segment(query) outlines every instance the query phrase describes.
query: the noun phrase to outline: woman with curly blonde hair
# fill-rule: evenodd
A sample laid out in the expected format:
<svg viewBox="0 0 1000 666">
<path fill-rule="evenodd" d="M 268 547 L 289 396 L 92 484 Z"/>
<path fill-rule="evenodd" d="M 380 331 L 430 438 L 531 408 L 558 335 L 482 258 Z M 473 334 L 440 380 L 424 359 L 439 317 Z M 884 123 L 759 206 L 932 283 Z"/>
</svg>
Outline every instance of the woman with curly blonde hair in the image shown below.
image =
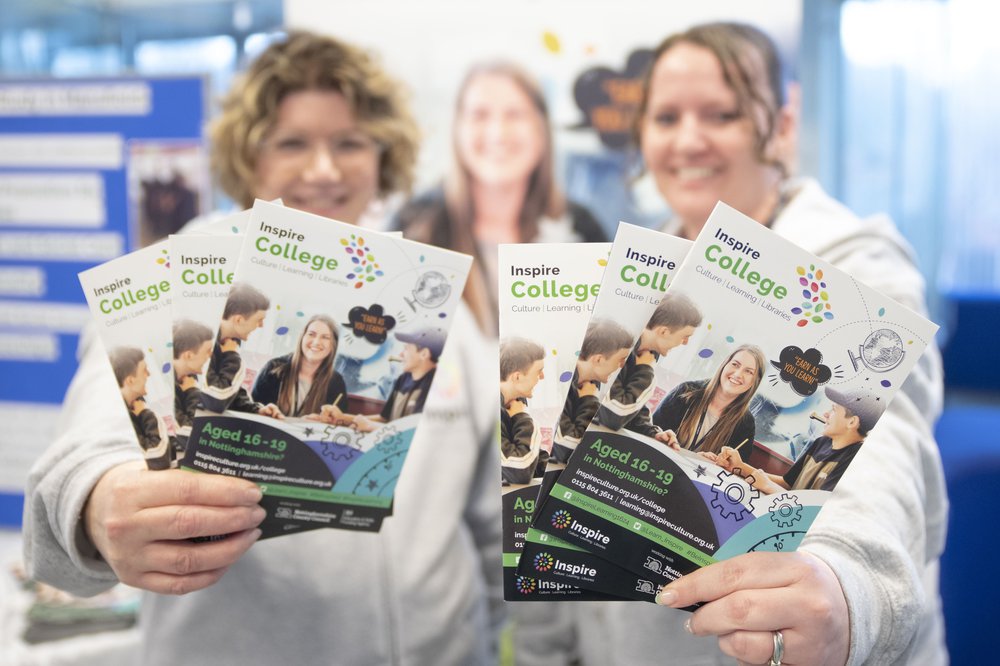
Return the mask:
<svg viewBox="0 0 1000 666">
<path fill-rule="evenodd" d="M 373 202 L 396 192 L 410 191 L 418 149 L 418 131 L 398 83 L 386 74 L 371 56 L 355 47 L 332 38 L 304 32 L 293 32 L 283 41 L 271 45 L 250 66 L 222 102 L 221 113 L 211 127 L 212 168 L 225 192 L 242 206 L 249 207 L 255 198 L 280 199 L 288 206 L 351 223 L 358 223 Z"/>
</svg>

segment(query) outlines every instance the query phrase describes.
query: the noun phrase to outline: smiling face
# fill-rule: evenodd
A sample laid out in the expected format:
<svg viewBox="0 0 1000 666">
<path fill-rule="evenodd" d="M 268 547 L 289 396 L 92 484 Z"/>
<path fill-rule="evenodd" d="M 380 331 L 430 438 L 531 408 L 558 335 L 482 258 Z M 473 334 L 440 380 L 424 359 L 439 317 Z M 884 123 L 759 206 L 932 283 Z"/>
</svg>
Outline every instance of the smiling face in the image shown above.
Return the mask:
<svg viewBox="0 0 1000 666">
<path fill-rule="evenodd" d="M 756 360 L 750 352 L 740 350 L 730 359 L 724 367 L 720 376 L 719 389 L 724 395 L 734 398 L 755 387 L 758 369 Z"/>
<path fill-rule="evenodd" d="M 469 171 L 473 180 L 484 185 L 506 185 L 514 183 L 526 183 L 542 158 L 546 140 L 542 115 L 525 91 L 509 77 L 498 73 L 486 73 L 476 76 L 466 87 L 456 116 L 455 135 L 456 149 L 460 163 Z"/>
<path fill-rule="evenodd" d="M 834 438 L 845 435 L 849 433 L 857 434 L 858 421 L 857 417 L 849 416 L 843 406 L 836 403 L 831 403 L 830 409 L 825 412 L 823 416 L 826 421 L 822 434 L 827 437 Z"/>
<path fill-rule="evenodd" d="M 279 104 L 276 122 L 261 145 L 255 172 L 254 196 L 267 200 L 281 198 L 286 206 L 353 224 L 357 222 L 378 192 L 378 173 L 381 148 L 356 122 L 351 106 L 341 93 L 328 90 L 305 90 L 289 94 Z"/>
<path fill-rule="evenodd" d="M 770 216 L 780 172 L 775 166 L 763 163 L 758 156 L 755 123 L 741 108 L 736 94 L 725 81 L 722 68 L 716 56 L 709 49 L 682 42 L 664 52 L 655 63 L 649 83 L 648 104 L 640 125 L 642 156 L 662 196 L 687 229 L 701 229 L 717 202 L 721 200 L 755 219 L 765 220 Z M 779 123 L 779 132 L 791 131 L 788 124 Z"/>
<path fill-rule="evenodd" d="M 335 351 L 335 341 L 333 333 L 328 325 L 321 321 L 310 322 L 304 331 L 301 343 L 301 353 L 303 358 L 314 363 L 320 363 Z"/>
</svg>

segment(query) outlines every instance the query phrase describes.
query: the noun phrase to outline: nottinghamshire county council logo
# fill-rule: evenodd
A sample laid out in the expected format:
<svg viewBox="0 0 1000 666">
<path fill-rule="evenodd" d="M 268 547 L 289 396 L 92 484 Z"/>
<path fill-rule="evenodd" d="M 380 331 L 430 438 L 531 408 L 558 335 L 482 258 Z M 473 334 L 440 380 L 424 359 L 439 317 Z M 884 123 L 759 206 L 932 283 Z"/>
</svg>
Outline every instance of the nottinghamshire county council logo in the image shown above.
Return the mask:
<svg viewBox="0 0 1000 666">
<path fill-rule="evenodd" d="M 537 584 L 534 578 L 522 576 L 515 576 L 515 586 L 518 592 L 525 595 L 535 592 L 537 588 Z"/>
<path fill-rule="evenodd" d="M 550 554 L 546 552 L 538 553 L 534 558 L 533 563 L 536 570 L 542 572 L 548 572 L 554 567 L 554 557 Z"/>
<path fill-rule="evenodd" d="M 571 524 L 571 516 L 569 512 L 563 509 L 559 509 L 553 513 L 551 520 L 552 526 L 558 529 L 565 529 Z"/>
<path fill-rule="evenodd" d="M 810 264 L 808 270 L 802 266 L 797 266 L 796 271 L 799 276 L 799 283 L 802 287 L 802 296 L 803 300 L 800 306 L 791 307 L 790 312 L 801 317 L 796 323 L 800 328 L 812 323 L 818 324 L 834 318 L 829 299 L 826 282 L 822 281 L 824 274 L 822 269 L 816 269 L 815 265 Z"/>
<path fill-rule="evenodd" d="M 351 270 L 346 277 L 350 280 L 355 280 L 354 287 L 359 289 L 366 283 L 374 282 L 376 278 L 383 276 L 384 274 L 371 251 L 361 236 L 351 234 L 349 239 L 345 238 L 339 239 L 345 251 L 349 256 L 353 265 Z"/>
</svg>

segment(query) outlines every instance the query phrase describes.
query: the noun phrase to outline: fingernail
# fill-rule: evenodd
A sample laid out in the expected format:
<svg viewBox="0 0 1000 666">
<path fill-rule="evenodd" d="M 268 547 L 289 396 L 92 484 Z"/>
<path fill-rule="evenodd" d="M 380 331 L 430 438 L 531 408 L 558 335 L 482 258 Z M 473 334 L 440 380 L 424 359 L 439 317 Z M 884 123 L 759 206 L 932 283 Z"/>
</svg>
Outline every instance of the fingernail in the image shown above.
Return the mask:
<svg viewBox="0 0 1000 666">
<path fill-rule="evenodd" d="M 249 502 L 255 503 L 259 502 L 262 498 L 262 492 L 258 486 L 254 486 L 251 488 L 247 488 L 244 492 L 245 499 Z"/>
<path fill-rule="evenodd" d="M 267 516 L 266 511 L 263 507 L 257 506 L 251 511 L 251 516 L 255 523 L 259 523 Z"/>
<path fill-rule="evenodd" d="M 684 627 L 685 631 L 690 634 L 694 633 L 691 625 L 692 619 L 693 618 L 689 617 L 685 620 Z"/>
<path fill-rule="evenodd" d="M 666 588 L 661 590 L 656 600 L 659 605 L 672 606 L 677 598 L 677 593 L 673 589 Z"/>
<path fill-rule="evenodd" d="M 251 534 L 251 542 L 258 540 L 262 533 L 263 532 L 259 529 L 255 529 Z"/>
</svg>

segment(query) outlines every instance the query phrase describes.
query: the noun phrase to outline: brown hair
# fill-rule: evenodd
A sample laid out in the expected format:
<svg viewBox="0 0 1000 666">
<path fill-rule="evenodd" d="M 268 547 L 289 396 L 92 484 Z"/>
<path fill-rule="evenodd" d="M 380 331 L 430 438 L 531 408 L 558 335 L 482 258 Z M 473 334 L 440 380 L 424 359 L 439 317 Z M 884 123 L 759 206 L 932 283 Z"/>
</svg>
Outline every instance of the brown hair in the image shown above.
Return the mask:
<svg viewBox="0 0 1000 666">
<path fill-rule="evenodd" d="M 648 106 L 652 74 L 659 59 L 672 48 L 681 44 L 689 44 L 709 50 L 718 60 L 726 83 L 735 94 L 740 111 L 753 122 L 757 156 L 761 163 L 770 164 L 786 174 L 788 167 L 780 158 L 772 158 L 767 155 L 767 148 L 778 129 L 779 114 L 785 103 L 781 60 L 776 46 L 768 35 L 752 25 L 732 22 L 714 22 L 695 26 L 666 38 L 655 51 L 643 81 L 641 100 L 633 121 L 632 135 L 635 145 L 640 145 L 642 128 Z"/>
<path fill-rule="evenodd" d="M 223 100 L 221 112 L 211 127 L 211 158 L 213 170 L 226 193 L 246 208 L 253 204 L 253 186 L 260 146 L 275 124 L 280 104 L 291 93 L 309 90 L 334 90 L 345 97 L 362 129 L 382 146 L 379 169 L 379 194 L 384 195 L 398 191 L 409 192 L 413 182 L 413 172 L 417 157 L 419 134 L 400 87 L 366 52 L 333 38 L 305 32 L 292 32 L 283 40 L 268 47 L 235 82 Z"/>
<path fill-rule="evenodd" d="M 311 317 L 303 328 L 297 342 L 290 362 L 284 369 L 284 376 L 281 381 L 277 401 L 277 405 L 283 414 L 294 416 L 301 414 L 309 414 L 318 413 L 325 402 L 328 387 L 334 372 L 333 365 L 339 342 L 338 328 L 333 319 L 325 315 L 319 314 Z M 322 360 L 314 376 L 309 390 L 299 410 L 295 404 L 298 384 L 298 376 L 302 366 L 302 344 L 310 325 L 317 321 L 327 326 L 333 335 L 333 344 L 330 354 Z"/>
<path fill-rule="evenodd" d="M 754 384 L 731 403 L 725 407 L 716 425 L 704 436 L 696 450 L 718 453 L 722 447 L 730 444 L 730 439 L 737 425 L 747 411 L 748 407 L 762 380 L 765 369 L 766 359 L 762 350 L 754 345 L 745 344 L 736 348 L 718 368 L 714 376 L 704 388 L 695 388 L 680 395 L 685 400 L 695 398 L 694 402 L 685 414 L 678 428 L 677 437 L 683 447 L 695 449 L 694 435 L 711 402 L 713 395 L 719 387 L 723 370 L 739 352 L 748 352 L 753 356 L 757 365 Z"/>
<path fill-rule="evenodd" d="M 545 355 L 544 348 L 536 342 L 524 338 L 515 337 L 503 340 L 500 345 L 500 375 L 501 381 L 505 381 L 516 371 L 527 372 L 535 362 L 544 359 Z"/>
</svg>

